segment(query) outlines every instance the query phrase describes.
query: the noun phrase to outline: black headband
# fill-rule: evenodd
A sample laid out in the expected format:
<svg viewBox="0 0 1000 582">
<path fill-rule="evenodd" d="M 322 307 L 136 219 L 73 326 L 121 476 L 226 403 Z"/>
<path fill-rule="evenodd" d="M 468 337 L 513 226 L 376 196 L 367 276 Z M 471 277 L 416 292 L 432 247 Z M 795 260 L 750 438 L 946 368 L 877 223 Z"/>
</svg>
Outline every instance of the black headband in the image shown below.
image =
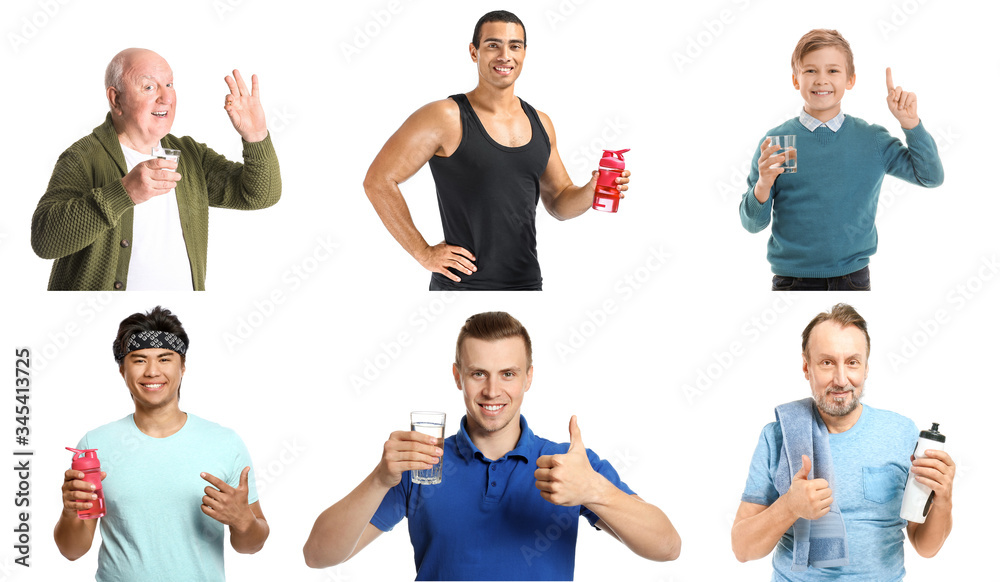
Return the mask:
<svg viewBox="0 0 1000 582">
<path fill-rule="evenodd" d="M 115 359 L 119 364 L 123 361 L 127 354 L 137 350 L 155 348 L 165 348 L 173 351 L 183 356 L 186 353 L 187 347 L 183 340 L 170 332 L 156 331 L 141 331 L 130 336 L 125 344 L 125 350 L 122 351 L 120 345 L 116 342 L 114 346 L 114 353 Z"/>
</svg>

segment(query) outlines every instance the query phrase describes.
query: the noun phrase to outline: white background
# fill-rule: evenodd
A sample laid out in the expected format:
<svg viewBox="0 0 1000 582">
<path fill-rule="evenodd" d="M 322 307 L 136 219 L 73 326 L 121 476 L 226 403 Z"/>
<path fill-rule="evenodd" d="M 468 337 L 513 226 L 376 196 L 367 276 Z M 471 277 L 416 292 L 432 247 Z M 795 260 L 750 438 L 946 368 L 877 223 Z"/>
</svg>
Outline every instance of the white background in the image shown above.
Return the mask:
<svg viewBox="0 0 1000 582">
<path fill-rule="evenodd" d="M 49 533 L 58 516 L 60 477 L 81 434 L 133 410 L 109 350 L 120 319 L 160 303 L 178 313 L 192 338 L 181 408 L 237 430 L 252 452 L 271 536 L 259 555 L 226 555 L 229 579 L 360 580 L 411 578 L 415 569 L 404 523 L 343 566 L 318 572 L 305 568 L 300 549 L 317 514 L 355 486 L 375 465 L 388 432 L 406 427 L 409 409 L 446 409 L 452 433 L 464 407 L 450 375 L 456 333 L 468 314 L 507 309 L 525 324 L 534 338 L 535 377 L 522 409 L 537 434 L 568 441 L 567 419 L 577 413 L 585 443 L 616 466 L 630 486 L 669 515 L 685 540 L 680 560 L 666 564 L 644 561 L 603 534 L 581 527 L 576 572 L 580 580 L 765 580 L 770 559 L 740 565 L 730 551 L 729 533 L 757 436 L 777 404 L 806 396 L 798 337 L 809 318 L 838 301 L 851 301 L 869 321 L 873 340 L 866 403 L 908 415 L 923 429 L 938 421 L 958 466 L 953 535 L 936 559 L 919 559 L 907 544 L 908 581 L 969 579 L 994 551 L 996 465 L 988 457 L 995 431 L 998 310 L 996 204 L 993 97 L 998 89 L 993 5 L 969 2 L 878 0 L 839 2 L 715 1 L 695 4 L 572 0 L 488 4 L 452 1 L 316 3 L 251 0 L 156 3 L 16 0 L 1 8 L 4 195 L 0 208 L 0 249 L 5 295 L 0 332 L 10 372 L 15 345 L 33 348 L 31 569 L 12 565 L 14 472 L 3 477 L 1 580 L 87 579 L 95 572 L 97 548 L 74 564 L 59 556 Z M 59 153 L 102 122 L 107 108 L 101 84 L 107 60 L 129 45 L 156 49 L 174 68 L 179 108 L 172 134 L 193 136 L 235 160 L 241 145 L 222 108 L 228 72 L 257 73 L 283 175 L 283 198 L 276 207 L 251 213 L 212 209 L 207 293 L 45 293 L 50 265 L 29 249 L 30 217 Z M 431 295 L 426 272 L 390 238 L 361 190 L 365 170 L 383 143 L 411 112 L 429 101 L 472 89 L 477 79 L 466 48 L 480 14 L 502 6 L 526 22 L 529 48 L 516 93 L 553 118 L 563 159 L 577 184 L 586 181 L 603 148 L 630 148 L 631 189 L 616 216 L 593 212 L 561 224 L 540 209 L 537 226 L 545 292 Z M 938 141 L 947 176 L 944 186 L 930 192 L 887 177 L 878 219 L 880 246 L 872 261 L 873 293 L 771 295 L 765 233 L 750 235 L 740 227 L 737 208 L 754 147 L 767 129 L 796 114 L 802 101 L 791 85 L 789 58 L 798 37 L 815 27 L 839 28 L 854 48 L 858 82 L 843 102 L 846 112 L 903 134 L 885 106 L 884 67 L 892 66 L 896 83 L 918 93 L 921 118 Z M 432 244 L 442 238 L 430 172 L 424 169 L 402 187 L 418 227 Z M 149 495 L 170 484 L 171 468 L 149 477 Z M 8 399 L 8 439 L 16 425 Z"/>
</svg>

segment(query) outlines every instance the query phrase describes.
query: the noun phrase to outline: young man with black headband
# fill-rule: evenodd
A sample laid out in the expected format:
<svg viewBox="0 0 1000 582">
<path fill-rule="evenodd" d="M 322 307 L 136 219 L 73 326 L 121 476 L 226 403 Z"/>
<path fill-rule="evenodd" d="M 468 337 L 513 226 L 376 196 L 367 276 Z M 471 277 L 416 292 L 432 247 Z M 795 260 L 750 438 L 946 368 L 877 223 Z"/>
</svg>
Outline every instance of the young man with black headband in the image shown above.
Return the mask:
<svg viewBox="0 0 1000 582">
<path fill-rule="evenodd" d="M 241 439 L 232 431 L 179 409 L 179 395 L 189 339 L 176 315 L 158 306 L 147 313 L 135 313 L 121 322 L 113 347 L 115 360 L 135 405 L 135 413 L 86 433 L 76 448 L 99 450 L 107 514 L 100 518 L 102 537 L 96 580 L 154 580 L 170 572 L 171 579 L 209 581 L 224 580 L 223 551 L 224 525 L 229 525 L 231 546 L 239 553 L 253 553 L 261 549 L 270 531 L 261 511 L 249 454 Z M 80 520 L 77 511 L 91 508 L 97 497 L 81 471 L 66 470 L 62 489 L 63 509 L 53 535 L 62 555 L 73 561 L 90 550 L 98 519 Z"/>
</svg>

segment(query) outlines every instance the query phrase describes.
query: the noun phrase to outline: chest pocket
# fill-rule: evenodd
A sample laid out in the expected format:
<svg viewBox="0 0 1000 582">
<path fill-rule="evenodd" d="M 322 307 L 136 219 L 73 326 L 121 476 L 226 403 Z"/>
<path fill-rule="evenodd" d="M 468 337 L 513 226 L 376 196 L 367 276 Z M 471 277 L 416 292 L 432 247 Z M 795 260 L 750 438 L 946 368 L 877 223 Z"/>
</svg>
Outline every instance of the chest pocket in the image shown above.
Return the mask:
<svg viewBox="0 0 1000 582">
<path fill-rule="evenodd" d="M 896 465 L 886 465 L 879 467 L 863 467 L 863 493 L 866 500 L 876 503 L 886 503 L 902 493 L 905 475 Z"/>
</svg>

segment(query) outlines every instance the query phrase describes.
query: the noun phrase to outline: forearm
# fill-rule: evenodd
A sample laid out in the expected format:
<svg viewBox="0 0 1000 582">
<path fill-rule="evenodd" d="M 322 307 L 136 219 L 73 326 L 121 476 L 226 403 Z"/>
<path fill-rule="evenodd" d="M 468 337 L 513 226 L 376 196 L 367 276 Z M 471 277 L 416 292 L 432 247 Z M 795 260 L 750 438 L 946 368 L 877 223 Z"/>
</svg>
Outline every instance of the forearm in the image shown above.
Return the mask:
<svg viewBox="0 0 1000 582">
<path fill-rule="evenodd" d="M 324 568 L 342 563 L 350 558 L 359 550 L 358 545 L 365 530 L 389 489 L 377 484 L 374 471 L 348 495 L 319 515 L 311 531 L 303 550 L 307 566 L 314 568 Z"/>
<path fill-rule="evenodd" d="M 242 141 L 242 164 L 230 161 L 223 156 L 199 144 L 194 144 L 203 148 L 201 152 L 201 168 L 210 206 L 241 210 L 255 210 L 270 207 L 279 201 L 282 189 L 279 162 L 269 135 L 261 141 L 255 142 Z M 194 188 L 200 176 L 187 176 Z M 195 146 L 184 137 L 182 144 L 190 148 Z M 186 169 L 182 156 L 182 167 L 177 170 L 184 176 Z"/>
<path fill-rule="evenodd" d="M 269 535 L 269 525 L 265 519 L 257 516 L 248 508 L 249 515 L 246 521 L 238 527 L 236 526 L 230 526 L 230 541 L 233 549 L 239 553 L 246 554 L 253 554 L 263 548 L 265 542 Z"/>
<path fill-rule="evenodd" d="M 681 539 L 667 516 L 657 507 L 642 500 L 637 496 L 627 494 L 605 480 L 606 485 L 599 501 L 588 504 L 585 506 L 600 517 L 599 525 L 604 527 L 636 554 L 650 560 L 661 561 L 675 560 L 679 556 L 681 548 Z"/>
<path fill-rule="evenodd" d="M 935 187 L 943 184 L 944 174 L 942 162 L 934 139 L 922 124 L 918 123 L 915 127 L 908 129 L 904 132 L 912 163 L 914 179 L 921 185 L 927 187 Z"/>
<path fill-rule="evenodd" d="M 63 166 L 61 161 L 54 172 L 48 190 L 39 202 L 32 217 L 31 230 L 31 247 L 40 258 L 53 259 L 67 256 L 85 248 L 116 225 L 123 214 L 134 206 L 119 178 L 101 186 L 95 186 L 82 177 L 74 169 Z"/>
<path fill-rule="evenodd" d="M 559 220 L 566 220 L 574 218 L 586 212 L 593 205 L 594 191 L 592 183 L 588 182 L 585 186 L 579 187 L 572 185 L 567 186 L 551 198 L 545 206 L 550 215 Z"/>
<path fill-rule="evenodd" d="M 943 546 L 952 529 L 952 513 L 950 504 L 939 503 L 934 501 L 924 523 L 915 525 L 910 535 L 911 543 L 919 555 L 925 558 L 930 558 L 936 555 Z"/>
<path fill-rule="evenodd" d="M 787 507 L 784 497 L 780 497 L 776 502 L 756 514 L 748 516 L 742 516 L 739 511 L 731 533 L 731 542 L 733 551 L 737 559 L 742 562 L 763 558 L 770 554 L 784 534 L 794 523 L 797 518 Z"/>
<path fill-rule="evenodd" d="M 756 233 L 766 228 L 770 221 L 770 217 L 772 204 L 769 198 L 770 192 L 768 188 L 765 198 L 762 202 L 758 196 L 758 191 L 764 188 L 758 184 L 750 187 L 743 197 L 740 207 L 740 213 L 741 223 L 746 230 L 751 233 Z"/>
<path fill-rule="evenodd" d="M 911 129 L 904 129 L 906 145 L 891 136 L 884 130 L 876 133 L 886 173 L 911 183 L 927 187 L 936 187 L 943 183 L 944 175 L 943 166 L 934 139 L 921 123 Z"/>
<path fill-rule="evenodd" d="M 75 560 L 86 554 L 92 545 L 96 523 L 92 524 L 79 518 L 75 511 L 63 509 L 54 531 L 54 540 L 61 554 L 69 560 Z"/>
<path fill-rule="evenodd" d="M 383 176 L 374 176 L 370 171 L 364 182 L 364 190 L 369 200 L 386 228 L 407 253 L 416 258 L 418 252 L 422 251 L 429 246 L 425 239 L 417 229 L 397 183 L 390 178 Z"/>
</svg>

